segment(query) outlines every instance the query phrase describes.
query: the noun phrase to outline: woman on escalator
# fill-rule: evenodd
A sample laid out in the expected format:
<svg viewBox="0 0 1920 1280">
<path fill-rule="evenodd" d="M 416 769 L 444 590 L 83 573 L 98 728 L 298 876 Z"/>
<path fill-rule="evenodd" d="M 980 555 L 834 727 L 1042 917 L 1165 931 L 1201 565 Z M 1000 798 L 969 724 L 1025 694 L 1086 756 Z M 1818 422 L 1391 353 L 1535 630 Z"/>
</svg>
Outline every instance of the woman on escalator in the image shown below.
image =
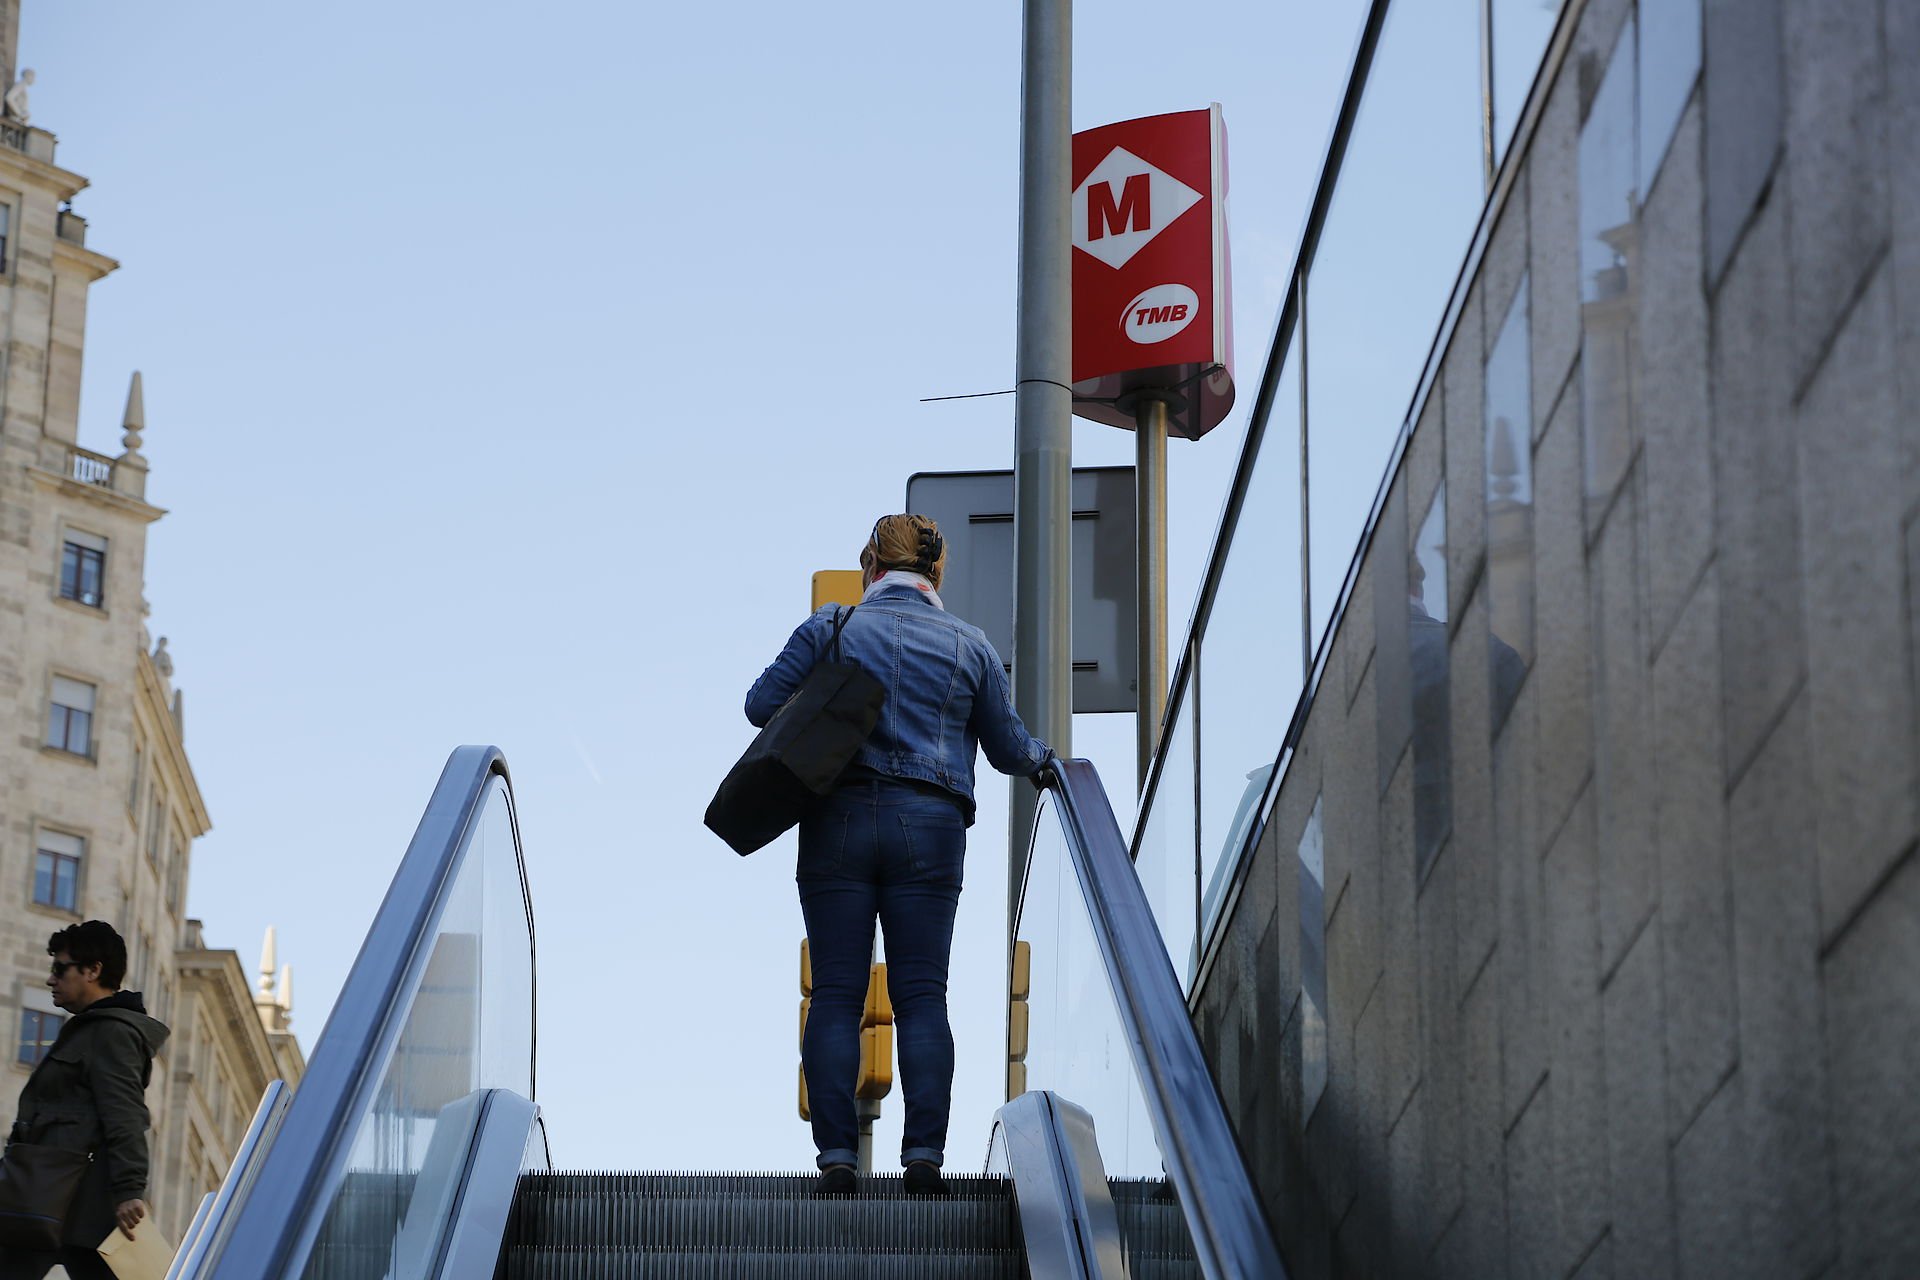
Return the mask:
<svg viewBox="0 0 1920 1280">
<path fill-rule="evenodd" d="M 965 830 L 974 820 L 974 759 L 978 745 L 1001 773 L 1037 775 L 1051 751 L 1030 735 L 1014 710 L 1002 661 L 980 629 L 947 613 L 938 593 L 946 565 L 946 546 L 934 520 L 905 514 L 881 517 L 860 554 L 864 594 L 841 626 L 840 653 L 879 680 L 887 692 L 879 721 L 836 787 L 800 823 L 797 875 L 811 958 L 814 991 L 801 1050 L 823 1194 L 856 1191 L 856 1091 L 860 1029 L 877 917 L 884 934 L 905 1109 L 902 1154 L 907 1191 L 944 1195 L 942 1175 L 955 1054 L 945 1005 L 949 959 L 964 863 Z M 839 609 L 829 605 L 805 619 L 746 695 L 746 716 L 762 727 L 827 651 Z"/>
</svg>

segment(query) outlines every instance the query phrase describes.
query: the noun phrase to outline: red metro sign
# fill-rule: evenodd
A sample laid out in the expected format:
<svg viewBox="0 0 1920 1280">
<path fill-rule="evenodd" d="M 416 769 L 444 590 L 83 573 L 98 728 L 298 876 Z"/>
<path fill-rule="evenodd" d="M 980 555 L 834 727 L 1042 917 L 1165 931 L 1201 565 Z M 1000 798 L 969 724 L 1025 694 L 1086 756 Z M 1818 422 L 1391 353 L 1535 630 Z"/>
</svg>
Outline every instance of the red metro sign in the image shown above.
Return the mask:
<svg viewBox="0 0 1920 1280">
<path fill-rule="evenodd" d="M 1170 433 L 1196 439 L 1221 421 L 1232 406 L 1230 291 L 1225 215 L 1226 191 L 1225 133 L 1218 104 L 1208 109 L 1141 118 L 1089 130 L 1073 135 L 1073 375 L 1076 415 L 1127 429 L 1135 425 L 1130 405 L 1114 403 L 1130 393 L 1157 390 L 1175 395 Z"/>
</svg>

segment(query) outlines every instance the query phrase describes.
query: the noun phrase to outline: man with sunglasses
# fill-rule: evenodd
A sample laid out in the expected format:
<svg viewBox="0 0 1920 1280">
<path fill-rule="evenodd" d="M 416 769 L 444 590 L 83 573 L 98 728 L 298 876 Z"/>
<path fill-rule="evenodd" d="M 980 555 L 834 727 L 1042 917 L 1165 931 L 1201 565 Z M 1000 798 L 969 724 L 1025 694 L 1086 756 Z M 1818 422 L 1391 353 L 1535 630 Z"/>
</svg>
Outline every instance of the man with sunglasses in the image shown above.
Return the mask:
<svg viewBox="0 0 1920 1280">
<path fill-rule="evenodd" d="M 49 938 L 47 949 L 52 959 L 47 983 L 54 1004 L 69 1015 L 23 1088 L 11 1140 L 91 1152 L 93 1160 L 65 1217 L 62 1250 L 46 1253 L 0 1252 L 0 1280 L 38 1280 L 58 1262 L 73 1280 L 111 1280 L 112 1273 L 96 1250 L 116 1227 L 130 1237 L 148 1213 L 148 1112 L 144 1098 L 155 1054 L 170 1034 L 168 1028 L 147 1014 L 140 993 L 119 990 L 127 969 L 126 943 L 111 925 L 95 920 L 62 928 Z"/>
</svg>

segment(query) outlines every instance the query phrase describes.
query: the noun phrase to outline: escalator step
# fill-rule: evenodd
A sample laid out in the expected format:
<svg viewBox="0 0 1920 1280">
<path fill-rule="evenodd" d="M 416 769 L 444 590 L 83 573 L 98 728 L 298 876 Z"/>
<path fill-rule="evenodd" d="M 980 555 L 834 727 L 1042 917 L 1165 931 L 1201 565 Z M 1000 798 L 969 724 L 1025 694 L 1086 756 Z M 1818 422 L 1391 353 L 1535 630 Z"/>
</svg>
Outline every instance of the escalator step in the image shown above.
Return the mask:
<svg viewBox="0 0 1920 1280">
<path fill-rule="evenodd" d="M 941 1198 L 907 1197 L 898 1175 L 868 1177 L 859 1195 L 814 1197 L 810 1175 L 743 1175 L 579 1174 L 524 1174 L 505 1241 L 510 1248 L 689 1251 L 726 1249 L 774 1255 L 804 1249 L 837 1255 L 1019 1251 L 1020 1241 L 1009 1185 L 1002 1178 L 949 1177 L 950 1195 Z"/>
<path fill-rule="evenodd" d="M 917 1252 L 847 1254 L 745 1249 L 711 1250 L 567 1248 L 515 1248 L 504 1254 L 498 1280 L 684 1280 L 1026 1280 L 1027 1272 L 1022 1253 L 1009 1250 L 980 1251 L 966 1254 Z M 1138 1280 L 1159 1280 L 1155 1275 L 1136 1273 Z"/>
<path fill-rule="evenodd" d="M 1164 1180 L 1115 1179 L 1109 1182 L 1132 1280 L 1184 1280 L 1201 1275 L 1185 1219 L 1171 1185 Z"/>
</svg>

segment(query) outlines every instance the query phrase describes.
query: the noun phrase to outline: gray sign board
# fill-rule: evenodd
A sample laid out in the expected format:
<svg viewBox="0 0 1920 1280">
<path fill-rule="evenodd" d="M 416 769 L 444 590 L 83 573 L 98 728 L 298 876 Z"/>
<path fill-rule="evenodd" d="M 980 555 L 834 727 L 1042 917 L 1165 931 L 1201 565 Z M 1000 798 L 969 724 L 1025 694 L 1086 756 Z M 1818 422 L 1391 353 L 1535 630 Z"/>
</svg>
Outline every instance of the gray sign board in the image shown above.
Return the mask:
<svg viewBox="0 0 1920 1280">
<path fill-rule="evenodd" d="M 1138 692 L 1134 470 L 1130 467 L 1075 468 L 1072 479 L 1072 711 L 1077 712 L 1135 712 Z M 1011 662 L 1013 641 L 1014 480 L 1012 471 L 917 473 L 907 482 L 906 511 L 934 518 L 948 544 L 948 564 L 940 592 L 948 611 L 982 628 L 1004 661 Z"/>
</svg>

